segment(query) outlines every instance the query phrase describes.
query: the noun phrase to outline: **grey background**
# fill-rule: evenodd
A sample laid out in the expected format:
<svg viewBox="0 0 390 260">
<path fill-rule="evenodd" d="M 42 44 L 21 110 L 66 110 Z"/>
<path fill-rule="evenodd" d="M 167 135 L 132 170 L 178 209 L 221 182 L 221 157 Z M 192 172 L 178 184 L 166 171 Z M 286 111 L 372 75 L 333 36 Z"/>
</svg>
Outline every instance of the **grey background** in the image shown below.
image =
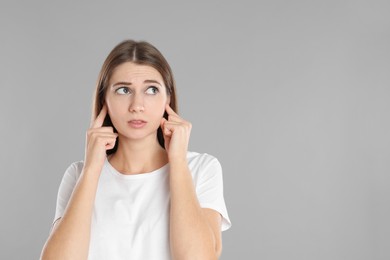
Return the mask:
<svg viewBox="0 0 390 260">
<path fill-rule="evenodd" d="M 222 259 L 362 259 L 390 259 L 390 192 L 389 187 L 390 159 L 390 101 L 390 18 L 388 1 L 234 1 L 175 2 L 123 1 L 106 3 L 100 2 L 41 1 L 9 2 L 0 3 L 1 46 L 0 51 L 1 170 L 0 193 L 0 259 L 37 259 L 48 234 L 54 215 L 57 192 L 63 173 L 70 163 L 84 158 L 85 132 L 89 124 L 92 94 L 100 67 L 108 53 L 116 44 L 125 39 L 148 40 L 160 49 L 172 66 L 178 86 L 181 115 L 193 123 L 191 150 L 213 154 L 219 158 L 224 169 L 225 197 L 233 226 L 231 230 L 223 233 L 224 247 Z"/>
</svg>

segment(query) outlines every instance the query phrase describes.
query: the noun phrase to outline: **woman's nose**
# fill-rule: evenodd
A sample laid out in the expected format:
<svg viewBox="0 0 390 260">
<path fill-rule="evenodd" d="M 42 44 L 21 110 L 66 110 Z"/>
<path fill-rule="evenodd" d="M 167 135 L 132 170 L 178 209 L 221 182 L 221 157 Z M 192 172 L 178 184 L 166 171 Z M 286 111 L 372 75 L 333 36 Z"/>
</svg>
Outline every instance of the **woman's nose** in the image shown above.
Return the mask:
<svg viewBox="0 0 390 260">
<path fill-rule="evenodd" d="M 134 94 L 130 105 L 129 107 L 129 111 L 132 112 L 143 112 L 144 110 L 144 105 L 142 96 L 138 94 Z"/>
</svg>

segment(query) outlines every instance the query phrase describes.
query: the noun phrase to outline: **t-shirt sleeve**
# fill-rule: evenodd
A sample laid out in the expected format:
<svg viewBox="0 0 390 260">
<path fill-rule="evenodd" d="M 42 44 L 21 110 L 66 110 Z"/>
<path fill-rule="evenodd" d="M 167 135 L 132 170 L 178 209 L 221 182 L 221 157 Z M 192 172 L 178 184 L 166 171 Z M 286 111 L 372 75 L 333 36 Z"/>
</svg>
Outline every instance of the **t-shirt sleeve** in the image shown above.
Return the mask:
<svg viewBox="0 0 390 260">
<path fill-rule="evenodd" d="M 231 222 L 229 218 L 224 198 L 223 191 L 223 183 L 222 168 L 220 163 L 216 158 L 212 157 L 202 168 L 199 177 L 196 187 L 197 196 L 201 207 L 204 208 L 209 208 L 215 210 L 221 214 L 222 218 L 222 223 L 221 230 L 224 231 L 231 227 Z"/>
<path fill-rule="evenodd" d="M 74 162 L 67 168 L 64 174 L 58 191 L 56 207 L 55 216 L 53 222 L 53 223 L 58 219 L 62 217 L 66 208 L 74 188 L 77 182 L 80 173 L 82 168 L 82 162 Z"/>
</svg>

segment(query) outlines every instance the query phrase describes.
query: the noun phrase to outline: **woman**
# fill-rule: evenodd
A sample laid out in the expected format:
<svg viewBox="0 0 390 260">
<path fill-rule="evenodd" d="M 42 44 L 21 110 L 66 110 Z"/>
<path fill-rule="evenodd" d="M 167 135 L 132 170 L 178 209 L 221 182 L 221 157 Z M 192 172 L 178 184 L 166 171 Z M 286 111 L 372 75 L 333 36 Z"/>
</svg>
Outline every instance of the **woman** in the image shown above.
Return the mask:
<svg viewBox="0 0 390 260">
<path fill-rule="evenodd" d="M 86 146 L 84 160 L 71 164 L 65 173 L 59 189 L 55 219 L 51 233 L 42 251 L 42 259 L 102 259 L 106 260 L 121 259 L 217 259 L 221 252 L 221 231 L 229 229 L 230 223 L 223 196 L 222 173 L 218 160 L 210 155 L 187 151 L 191 128 L 191 124 L 177 115 L 175 85 L 172 72 L 167 62 L 160 52 L 149 43 L 127 40 L 116 46 L 105 60 L 98 79 L 94 100 L 91 126 L 86 135 Z"/>
</svg>

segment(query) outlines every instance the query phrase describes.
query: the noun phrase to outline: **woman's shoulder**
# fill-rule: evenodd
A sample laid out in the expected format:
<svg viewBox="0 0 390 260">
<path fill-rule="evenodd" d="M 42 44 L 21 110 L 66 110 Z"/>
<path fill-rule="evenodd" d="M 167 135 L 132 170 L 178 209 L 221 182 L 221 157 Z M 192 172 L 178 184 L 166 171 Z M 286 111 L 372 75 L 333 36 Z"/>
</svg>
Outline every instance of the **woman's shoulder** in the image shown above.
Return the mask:
<svg viewBox="0 0 390 260">
<path fill-rule="evenodd" d="M 207 160 L 212 160 L 217 159 L 216 157 L 210 154 L 206 153 L 201 153 L 193 151 L 188 151 L 187 154 L 187 159 L 190 160 L 200 160 L 198 159 Z"/>
<path fill-rule="evenodd" d="M 214 156 L 207 153 L 202 153 L 190 151 L 188 151 L 187 154 L 187 159 L 190 166 L 204 166 L 212 164 L 219 164 L 219 163 L 218 159 Z"/>
<path fill-rule="evenodd" d="M 82 171 L 84 165 L 84 161 L 82 160 L 78 161 L 75 161 L 71 163 L 68 167 L 65 172 L 65 175 L 68 175 L 73 177 L 77 179 L 80 175 Z"/>
</svg>

